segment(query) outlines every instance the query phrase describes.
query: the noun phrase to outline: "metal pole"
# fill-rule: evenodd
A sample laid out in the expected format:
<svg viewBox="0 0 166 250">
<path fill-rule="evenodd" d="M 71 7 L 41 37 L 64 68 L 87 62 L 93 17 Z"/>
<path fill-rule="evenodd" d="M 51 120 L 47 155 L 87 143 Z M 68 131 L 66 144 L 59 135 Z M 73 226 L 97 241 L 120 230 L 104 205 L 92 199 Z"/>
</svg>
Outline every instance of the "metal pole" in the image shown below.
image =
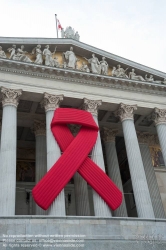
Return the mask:
<svg viewBox="0 0 166 250">
<path fill-rule="evenodd" d="M 57 37 L 58 39 L 58 33 L 57 20 L 57 14 L 55 14 L 56 25 Z"/>
</svg>

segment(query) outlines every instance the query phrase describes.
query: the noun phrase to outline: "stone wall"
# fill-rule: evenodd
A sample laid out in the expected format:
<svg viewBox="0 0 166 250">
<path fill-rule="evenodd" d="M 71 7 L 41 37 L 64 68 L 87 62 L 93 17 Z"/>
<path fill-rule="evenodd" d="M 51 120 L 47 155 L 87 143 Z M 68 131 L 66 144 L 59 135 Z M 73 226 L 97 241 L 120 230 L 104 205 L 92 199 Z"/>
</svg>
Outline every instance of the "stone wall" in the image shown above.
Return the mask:
<svg viewBox="0 0 166 250">
<path fill-rule="evenodd" d="M 50 249 L 48 250 L 57 249 L 67 249 L 106 250 L 119 250 L 124 249 L 128 250 L 132 249 L 136 250 L 155 249 L 166 249 L 166 220 L 159 220 L 133 219 L 125 218 L 121 219 L 117 218 L 81 217 L 63 217 L 31 216 L 17 216 L 13 217 L 0 217 L 0 249 L 14 249 L 16 250 L 26 248 L 27 249 Z M 69 246 L 67 247 L 62 245 L 64 244 Z M 6 241 L 10 239 L 10 243 Z M 43 245 L 47 243 L 47 247 Z M 76 244 L 70 246 L 68 244 Z M 29 243 L 29 248 L 27 246 Z"/>
</svg>

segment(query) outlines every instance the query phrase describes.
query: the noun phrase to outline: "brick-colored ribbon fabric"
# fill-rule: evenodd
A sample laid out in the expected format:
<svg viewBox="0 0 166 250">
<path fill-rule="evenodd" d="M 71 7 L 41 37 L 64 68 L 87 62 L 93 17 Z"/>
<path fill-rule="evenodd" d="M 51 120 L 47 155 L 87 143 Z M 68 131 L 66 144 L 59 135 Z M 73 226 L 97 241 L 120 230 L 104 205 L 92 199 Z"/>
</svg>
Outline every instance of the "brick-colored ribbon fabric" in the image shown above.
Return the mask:
<svg viewBox="0 0 166 250">
<path fill-rule="evenodd" d="M 87 182 L 102 198 L 108 205 L 112 210 L 117 209 L 120 205 L 122 201 L 122 193 L 106 174 L 91 160 L 88 156 L 92 149 L 95 144 L 98 134 L 98 127 L 93 118 L 91 113 L 82 110 L 62 108 L 58 108 L 55 112 L 51 125 L 51 129 L 53 134 L 63 153 L 62 155 L 52 167 L 46 174 L 37 184 L 32 190 L 32 194 L 35 201 L 39 206 L 45 210 L 47 210 L 51 204 L 65 186 L 68 183 L 75 173 L 77 171 Z M 81 129 L 76 137 L 74 137 L 67 126 L 67 124 L 76 124 L 81 125 Z"/>
</svg>

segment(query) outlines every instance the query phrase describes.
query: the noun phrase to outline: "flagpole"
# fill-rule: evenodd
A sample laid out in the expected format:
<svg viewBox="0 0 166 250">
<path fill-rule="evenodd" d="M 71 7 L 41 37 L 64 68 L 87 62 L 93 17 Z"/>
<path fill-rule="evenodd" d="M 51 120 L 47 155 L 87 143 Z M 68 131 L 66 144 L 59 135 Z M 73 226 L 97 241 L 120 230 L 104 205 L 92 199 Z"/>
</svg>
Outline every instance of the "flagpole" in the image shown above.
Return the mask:
<svg viewBox="0 0 166 250">
<path fill-rule="evenodd" d="M 58 34 L 57 21 L 57 14 L 55 14 L 56 25 L 57 37 L 58 39 Z"/>
</svg>

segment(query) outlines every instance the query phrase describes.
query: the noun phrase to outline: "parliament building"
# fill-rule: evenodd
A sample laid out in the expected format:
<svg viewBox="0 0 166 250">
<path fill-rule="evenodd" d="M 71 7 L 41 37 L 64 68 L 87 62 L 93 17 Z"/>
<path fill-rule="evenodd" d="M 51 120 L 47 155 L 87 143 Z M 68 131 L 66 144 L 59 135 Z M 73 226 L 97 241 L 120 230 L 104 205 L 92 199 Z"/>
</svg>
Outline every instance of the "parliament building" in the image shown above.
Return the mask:
<svg viewBox="0 0 166 250">
<path fill-rule="evenodd" d="M 30 38 L 0 37 L 0 113 L 1 117 L 0 180 L 0 249 L 78 249 L 93 250 L 166 249 L 166 73 L 161 72 L 86 44 L 79 41 L 78 33 L 76 38 L 65 35 L 61 38 Z M 109 177 L 121 191 L 123 197 L 121 205 L 113 211 L 90 185 L 76 172 L 48 209 L 44 210 L 35 203 L 32 190 L 35 186 L 63 154 L 52 133 L 50 125 L 57 108 L 85 110 L 91 114 L 99 128 L 97 140 L 89 156 Z M 76 124 L 69 124 L 68 126 L 73 136 L 77 137 L 80 127 Z"/>
</svg>

